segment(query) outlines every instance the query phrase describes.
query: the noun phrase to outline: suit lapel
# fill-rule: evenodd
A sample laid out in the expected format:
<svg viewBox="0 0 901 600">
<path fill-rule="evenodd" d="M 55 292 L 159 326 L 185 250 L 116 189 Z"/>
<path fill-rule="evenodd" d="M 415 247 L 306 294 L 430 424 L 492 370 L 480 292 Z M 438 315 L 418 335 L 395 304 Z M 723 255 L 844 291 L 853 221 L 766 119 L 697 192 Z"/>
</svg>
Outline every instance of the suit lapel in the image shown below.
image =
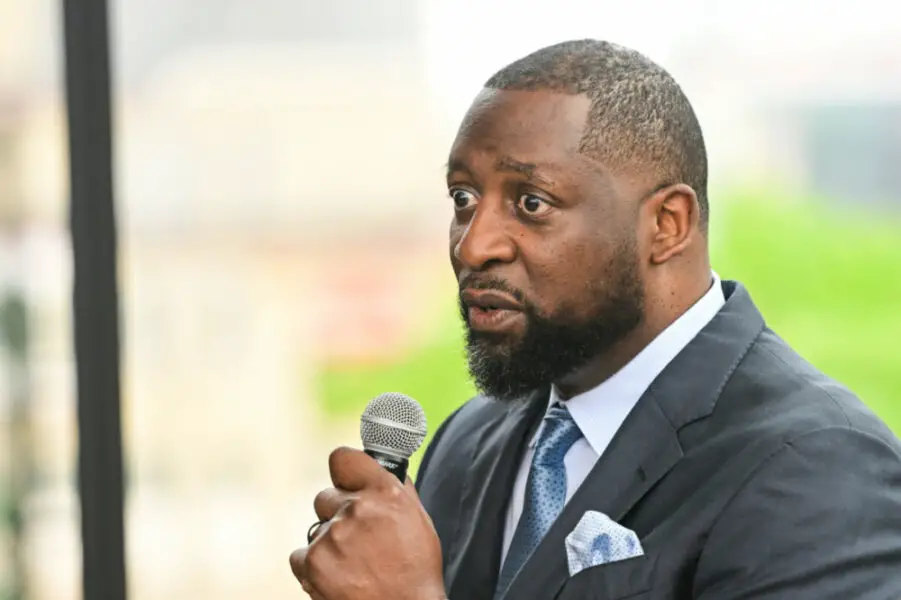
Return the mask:
<svg viewBox="0 0 901 600">
<path fill-rule="evenodd" d="M 670 470 L 683 455 L 675 430 L 655 403 L 641 401 L 633 410 L 589 475 L 568 503 L 534 553 L 523 567 L 519 575 L 512 583 L 505 598 L 529 598 L 529 590 L 546 590 L 556 592 L 569 575 L 565 551 L 565 538 L 574 528 L 587 510 L 601 511 L 617 521 L 661 478 Z M 553 597 L 553 593 L 543 593 L 542 597 Z"/>
<path fill-rule="evenodd" d="M 481 428 L 474 432 L 469 474 L 461 497 L 462 509 L 459 529 L 447 568 L 450 598 L 489 599 L 493 596 L 498 576 L 507 504 L 527 441 L 546 408 L 549 389 L 534 393 L 527 401 L 497 406 L 498 413 L 492 418 L 486 419 Z"/>
<path fill-rule="evenodd" d="M 727 303 L 702 331 L 664 370 L 638 402 L 590 473 L 511 585 L 505 597 L 510 599 L 534 596 L 534 590 L 542 590 L 542 596 L 552 597 L 568 577 L 564 540 L 587 510 L 601 511 L 618 523 L 684 456 L 677 434 L 681 427 L 710 415 L 723 387 L 764 327 L 764 322 L 743 287 L 732 282 L 723 282 Z"/>
</svg>

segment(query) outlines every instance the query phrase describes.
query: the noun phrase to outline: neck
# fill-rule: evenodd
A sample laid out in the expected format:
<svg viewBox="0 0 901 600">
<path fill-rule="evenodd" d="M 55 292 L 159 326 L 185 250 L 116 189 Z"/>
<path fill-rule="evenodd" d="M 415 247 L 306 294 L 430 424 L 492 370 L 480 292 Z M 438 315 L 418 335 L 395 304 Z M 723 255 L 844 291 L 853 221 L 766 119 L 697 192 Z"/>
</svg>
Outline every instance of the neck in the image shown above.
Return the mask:
<svg viewBox="0 0 901 600">
<path fill-rule="evenodd" d="M 581 394 L 598 386 L 625 366 L 667 328 L 686 312 L 709 291 L 711 284 L 709 268 L 704 274 L 692 279 L 689 285 L 683 284 L 679 287 L 663 285 L 661 289 L 676 290 L 673 292 L 659 293 L 648 297 L 645 314 L 637 327 L 619 341 L 589 361 L 583 366 L 555 383 L 561 399 L 567 399 Z"/>
</svg>

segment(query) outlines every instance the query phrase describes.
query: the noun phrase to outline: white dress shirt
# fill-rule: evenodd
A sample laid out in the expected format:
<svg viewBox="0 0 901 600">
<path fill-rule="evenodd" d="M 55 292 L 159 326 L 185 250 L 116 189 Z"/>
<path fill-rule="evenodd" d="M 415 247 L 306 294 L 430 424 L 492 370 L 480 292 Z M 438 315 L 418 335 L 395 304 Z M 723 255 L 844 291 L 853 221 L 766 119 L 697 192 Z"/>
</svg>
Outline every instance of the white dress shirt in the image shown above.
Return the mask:
<svg viewBox="0 0 901 600">
<path fill-rule="evenodd" d="M 598 386 L 566 401 L 566 406 L 584 436 L 571 447 L 564 458 L 567 482 L 566 499 L 567 503 L 587 476 L 641 396 L 664 369 L 713 318 L 724 304 L 725 300 L 719 277 L 713 272 L 713 284 L 705 295 L 658 336 L 624 367 Z M 540 427 L 533 437 L 523 457 L 514 485 L 506 517 L 502 555 L 502 563 L 506 555 L 523 508 L 526 484 L 535 446 L 541 431 Z M 556 388 L 552 387 L 548 406 L 560 400 Z"/>
</svg>

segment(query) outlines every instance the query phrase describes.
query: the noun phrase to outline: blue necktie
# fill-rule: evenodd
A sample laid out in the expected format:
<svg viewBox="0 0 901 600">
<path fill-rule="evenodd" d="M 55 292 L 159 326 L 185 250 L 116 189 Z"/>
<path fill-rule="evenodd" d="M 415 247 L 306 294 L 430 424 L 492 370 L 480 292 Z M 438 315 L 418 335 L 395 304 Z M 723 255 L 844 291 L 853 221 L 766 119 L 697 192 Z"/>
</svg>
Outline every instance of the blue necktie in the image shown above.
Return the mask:
<svg viewBox="0 0 901 600">
<path fill-rule="evenodd" d="M 582 434 L 565 406 L 556 403 L 546 412 L 542 430 L 535 449 L 527 481 L 523 510 L 512 539 L 511 544 L 499 576 L 495 599 L 502 596 L 518 572 L 531 555 L 564 507 L 566 496 L 566 476 L 564 464 L 564 457 L 573 444 L 581 438 Z"/>
</svg>

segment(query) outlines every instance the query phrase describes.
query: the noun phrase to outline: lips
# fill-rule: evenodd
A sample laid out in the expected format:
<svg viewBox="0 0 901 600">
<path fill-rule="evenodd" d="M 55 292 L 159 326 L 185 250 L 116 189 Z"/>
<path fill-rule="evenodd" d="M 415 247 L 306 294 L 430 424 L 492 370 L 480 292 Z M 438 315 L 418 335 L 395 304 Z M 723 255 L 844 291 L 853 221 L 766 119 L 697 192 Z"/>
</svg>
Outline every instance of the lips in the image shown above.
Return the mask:
<svg viewBox="0 0 901 600">
<path fill-rule="evenodd" d="M 465 305 L 471 308 L 475 307 L 487 310 L 499 310 L 522 311 L 524 306 L 508 295 L 503 293 L 489 290 L 478 290 L 466 289 L 460 294 Z"/>
<path fill-rule="evenodd" d="M 496 291 L 467 289 L 461 293 L 461 297 L 468 310 L 467 314 L 469 327 L 474 331 L 500 333 L 511 330 L 524 318 L 523 311 L 523 305 L 510 296 Z"/>
</svg>

